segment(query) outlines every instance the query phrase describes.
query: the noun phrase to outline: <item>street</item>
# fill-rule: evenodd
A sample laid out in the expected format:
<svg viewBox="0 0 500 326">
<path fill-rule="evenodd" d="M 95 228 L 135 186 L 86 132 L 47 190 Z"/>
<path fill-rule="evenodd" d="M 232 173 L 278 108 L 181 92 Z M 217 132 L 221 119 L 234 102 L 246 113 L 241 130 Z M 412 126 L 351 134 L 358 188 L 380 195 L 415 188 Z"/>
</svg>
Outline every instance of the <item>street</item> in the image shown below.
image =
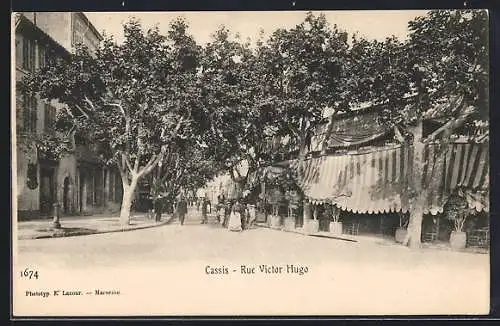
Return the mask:
<svg viewBox="0 0 500 326">
<path fill-rule="evenodd" d="M 414 251 L 400 246 L 385 246 L 311 237 L 263 228 L 256 228 L 240 232 L 231 232 L 218 226 L 212 216 L 208 225 L 201 225 L 199 213 L 192 208 L 183 227 L 177 222 L 161 227 L 135 231 L 63 238 L 18 241 L 19 253 L 17 266 L 36 266 L 45 281 L 56 279 L 60 286 L 114 286 L 120 288 L 122 304 L 127 305 L 125 293 L 133 291 L 148 305 L 135 305 L 130 314 L 152 313 L 197 314 L 269 313 L 359 314 L 466 313 L 470 311 L 487 311 L 489 292 L 489 259 L 487 255 L 431 250 Z M 261 264 L 270 272 L 275 265 L 284 268 L 282 274 L 268 273 L 259 270 Z M 138 289 L 142 291 L 153 291 L 157 297 L 144 297 L 136 293 Z M 108 308 L 123 315 L 119 305 Z M 294 265 L 294 273 L 286 273 L 287 265 Z M 71 305 L 72 313 L 78 314 L 78 305 Z M 236 298 L 242 297 L 242 305 L 234 305 Z M 246 275 L 253 266 L 257 274 Z M 88 309 L 80 308 L 82 313 L 88 313 Z M 230 275 L 223 275 L 226 268 Z"/>
<path fill-rule="evenodd" d="M 12 12 L 13 107 L 13 198 L 13 310 L 16 315 L 94 316 L 155 315 L 473 315 L 489 313 L 490 281 L 490 256 L 484 253 L 490 244 L 489 65 L 489 16 L 487 10 L 435 10 L 385 12 L 313 11 L 236 13 L 230 16 L 218 13 L 126 12 Z M 208 223 L 202 223 L 202 210 L 215 203 L 229 212 L 273 212 L 268 222 L 236 233 L 221 226 L 211 211 Z M 187 217 L 184 226 L 165 213 L 162 221 L 149 214 L 163 206 Z M 230 229 L 240 229 L 239 217 L 231 214 Z"/>
</svg>

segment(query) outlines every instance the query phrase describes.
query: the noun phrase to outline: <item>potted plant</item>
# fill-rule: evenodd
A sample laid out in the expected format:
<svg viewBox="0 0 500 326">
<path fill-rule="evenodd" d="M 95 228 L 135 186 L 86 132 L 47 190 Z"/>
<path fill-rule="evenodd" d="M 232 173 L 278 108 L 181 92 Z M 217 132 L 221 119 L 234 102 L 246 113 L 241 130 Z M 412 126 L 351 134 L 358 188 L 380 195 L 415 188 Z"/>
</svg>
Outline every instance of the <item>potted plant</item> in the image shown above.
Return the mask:
<svg viewBox="0 0 500 326">
<path fill-rule="evenodd" d="M 450 233 L 450 246 L 454 249 L 464 249 L 466 245 L 467 236 L 463 229 L 464 229 L 464 225 L 470 212 L 467 201 L 463 196 L 463 192 L 459 190 L 454 194 L 450 196 L 444 207 L 444 214 L 447 219 L 453 222 L 454 226 L 454 230 Z"/>
<path fill-rule="evenodd" d="M 408 214 L 403 213 L 399 213 L 399 226 L 396 230 L 395 237 L 395 241 L 398 243 L 403 243 L 408 231 L 407 230 L 408 225 L 409 223 L 409 219 Z"/>
<path fill-rule="evenodd" d="M 270 217 L 270 227 L 276 229 L 280 228 L 281 224 L 281 219 L 279 215 L 279 204 L 275 203 L 273 203 L 272 206 L 272 213 Z"/>
<path fill-rule="evenodd" d="M 303 230 L 305 234 L 313 234 L 319 231 L 318 209 L 318 205 L 312 205 L 308 200 L 304 205 L 304 223 Z M 306 210 L 306 206 L 307 204 L 308 208 Z"/>
<path fill-rule="evenodd" d="M 269 201 L 272 206 L 272 210 L 269 222 L 270 224 L 269 226 L 276 229 L 281 227 L 281 219 L 279 215 L 279 209 L 280 201 L 282 196 L 281 192 L 277 189 L 274 189 L 271 193 L 270 199 Z"/>
<path fill-rule="evenodd" d="M 329 205 L 330 207 L 330 215 L 332 219 L 332 220 L 329 225 L 329 232 L 334 235 L 340 235 L 342 234 L 343 226 L 341 221 L 340 223 L 340 210 L 337 206 Z"/>
<path fill-rule="evenodd" d="M 295 229 L 296 225 L 296 211 L 298 208 L 297 202 L 298 203 L 300 199 L 296 191 L 290 190 L 292 191 L 287 191 L 285 195 L 286 203 L 288 206 L 288 215 L 285 219 L 284 222 L 284 226 L 285 230 L 291 231 Z"/>
</svg>

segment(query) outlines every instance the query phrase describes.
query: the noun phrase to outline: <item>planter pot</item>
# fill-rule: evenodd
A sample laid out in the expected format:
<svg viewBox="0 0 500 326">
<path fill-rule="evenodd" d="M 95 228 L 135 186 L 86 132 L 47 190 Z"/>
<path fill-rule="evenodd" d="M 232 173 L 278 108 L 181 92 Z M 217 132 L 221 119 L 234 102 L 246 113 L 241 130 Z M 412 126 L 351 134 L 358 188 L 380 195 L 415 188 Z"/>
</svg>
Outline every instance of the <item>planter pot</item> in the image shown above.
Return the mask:
<svg viewBox="0 0 500 326">
<path fill-rule="evenodd" d="M 271 215 L 270 218 L 270 227 L 274 229 L 279 229 L 281 226 L 280 216 L 275 215 Z"/>
<path fill-rule="evenodd" d="M 399 228 L 396 230 L 395 237 L 395 241 L 398 243 L 403 243 L 404 240 L 407 234 L 407 229 Z"/>
<path fill-rule="evenodd" d="M 295 219 L 293 218 L 286 218 L 284 221 L 284 226 L 285 230 L 290 231 L 294 230 L 296 226 L 295 223 Z"/>
<path fill-rule="evenodd" d="M 343 227 L 342 222 L 330 222 L 329 227 L 329 232 L 333 235 L 341 235 L 342 233 Z"/>
<path fill-rule="evenodd" d="M 466 246 L 466 241 L 467 237 L 465 232 L 459 231 L 452 231 L 450 235 L 450 246 L 454 249 L 464 249 Z"/>
<path fill-rule="evenodd" d="M 304 221 L 304 225 L 303 229 L 305 234 L 313 234 L 318 232 L 319 230 L 319 221 L 317 220 L 306 220 L 308 221 Z"/>
</svg>

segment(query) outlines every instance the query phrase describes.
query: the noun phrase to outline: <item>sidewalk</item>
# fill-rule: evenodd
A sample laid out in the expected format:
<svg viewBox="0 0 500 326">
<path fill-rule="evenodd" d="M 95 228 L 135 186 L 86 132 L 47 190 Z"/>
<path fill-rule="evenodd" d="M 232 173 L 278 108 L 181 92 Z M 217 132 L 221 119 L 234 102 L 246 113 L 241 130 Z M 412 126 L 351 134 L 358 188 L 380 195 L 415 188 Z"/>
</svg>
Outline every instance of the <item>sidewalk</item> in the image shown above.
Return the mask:
<svg viewBox="0 0 500 326">
<path fill-rule="evenodd" d="M 118 215 L 102 214 L 98 214 L 90 216 L 77 216 L 63 217 L 60 219 L 61 229 L 52 229 L 52 219 L 45 219 L 26 221 L 17 222 L 17 236 L 19 240 L 48 238 L 95 234 L 115 232 L 122 232 L 134 230 L 161 226 L 170 223 L 173 218 L 172 214 L 162 214 L 162 221 L 156 222 L 151 218 L 147 218 L 146 213 L 134 213 L 130 220 L 130 224 L 122 228 Z"/>
<path fill-rule="evenodd" d="M 266 222 L 257 222 L 255 226 L 266 228 L 277 231 L 295 233 L 314 237 L 327 238 L 335 240 L 354 242 L 362 244 L 388 246 L 392 246 L 404 248 L 402 245 L 395 242 L 393 237 L 374 235 L 350 235 L 344 234 L 338 235 L 334 235 L 329 232 L 324 231 L 320 231 L 313 233 L 306 233 L 302 228 L 298 228 L 291 230 L 287 230 L 282 226 L 279 228 L 271 228 Z M 488 249 L 472 247 L 467 247 L 463 249 L 455 249 L 451 248 L 448 242 L 435 242 L 431 243 L 422 243 L 421 250 L 435 250 L 483 254 L 490 254 Z"/>
</svg>

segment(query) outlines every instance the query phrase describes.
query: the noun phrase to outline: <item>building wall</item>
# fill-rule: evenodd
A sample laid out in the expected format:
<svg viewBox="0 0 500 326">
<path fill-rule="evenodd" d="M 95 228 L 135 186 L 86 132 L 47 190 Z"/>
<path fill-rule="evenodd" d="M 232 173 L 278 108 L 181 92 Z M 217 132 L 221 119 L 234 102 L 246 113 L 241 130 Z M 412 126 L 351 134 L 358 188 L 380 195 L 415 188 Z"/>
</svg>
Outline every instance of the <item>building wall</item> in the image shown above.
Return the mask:
<svg viewBox="0 0 500 326">
<path fill-rule="evenodd" d="M 57 42 L 69 51 L 71 50 L 71 13 L 67 12 L 37 12 L 35 13 L 30 13 L 28 18 L 33 22 L 41 29 L 50 36 Z"/>
<path fill-rule="evenodd" d="M 79 185 L 78 164 L 76 156 L 72 154 L 66 155 L 57 162 L 47 163 L 40 161 L 35 148 L 25 138 L 33 132 L 24 130 L 24 95 L 16 91 L 16 104 L 17 156 L 17 187 L 18 219 L 40 217 L 42 205 L 41 201 L 42 193 L 41 185 L 42 171 L 48 167 L 53 168 L 53 182 L 49 182 L 54 192 L 51 201 L 59 203 L 66 214 L 79 213 Z M 54 39 L 69 50 L 71 49 L 72 13 L 48 13 L 26 13 L 26 17 Z M 34 70 L 38 69 L 42 63 L 39 54 L 43 54 L 42 50 L 52 45 L 41 42 L 36 34 L 29 32 L 20 33 L 18 29 L 15 34 L 15 53 L 16 81 L 20 81 L 29 72 L 23 68 L 24 55 L 23 55 L 25 39 L 30 39 L 34 50 L 32 58 Z M 35 96 L 36 102 L 34 109 L 36 116 L 36 126 L 33 131 L 39 135 L 46 132 L 45 105 L 50 104 L 55 111 L 63 109 L 63 105 L 54 100 L 49 103 L 41 100 L 39 96 Z M 115 196 L 108 200 L 103 198 L 103 204 L 98 207 L 91 205 L 86 207 L 86 212 L 101 211 L 108 206 L 114 209 L 120 206 L 121 196 Z M 34 164 L 36 171 L 36 186 L 32 190 L 28 185 L 28 171 L 30 164 Z M 101 180 L 103 189 L 106 183 L 104 170 L 100 169 L 102 176 Z M 121 187 L 121 183 L 112 182 L 112 187 Z M 95 35 L 90 37 L 93 42 L 99 38 Z M 47 212 L 47 204 L 45 208 Z"/>
<path fill-rule="evenodd" d="M 72 52 L 76 43 L 80 42 L 86 45 L 92 53 L 96 51 L 100 41 L 101 37 L 96 31 L 94 27 L 81 12 L 31 12 L 25 14 L 26 17 L 66 49 L 67 51 Z"/>
<path fill-rule="evenodd" d="M 27 184 L 28 170 L 28 165 L 31 163 L 36 164 L 37 162 L 36 151 L 29 151 L 25 154 L 18 145 L 17 150 L 17 194 L 18 210 L 23 212 L 32 211 L 39 211 L 39 189 L 38 185 L 35 189 L 30 189 Z M 36 168 L 37 170 L 36 177 L 38 182 L 38 164 Z"/>
<path fill-rule="evenodd" d="M 86 45 L 93 54 L 96 51 L 99 45 L 100 39 L 101 37 L 94 32 L 94 29 L 90 22 L 86 19 L 82 13 L 74 12 L 76 13 L 71 13 L 71 37 L 73 47 L 76 43 L 80 42 Z"/>
<path fill-rule="evenodd" d="M 27 143 L 23 142 L 25 134 L 23 130 L 24 118 L 24 112 L 23 107 L 24 105 L 23 96 L 20 92 L 16 92 L 16 114 L 18 143 L 23 143 L 26 147 L 21 144 L 17 146 L 17 189 L 18 209 L 24 216 L 28 212 L 38 212 L 40 204 L 39 171 L 37 152 L 33 147 L 31 150 Z M 23 41 L 29 37 L 18 32 L 15 33 L 15 50 L 16 82 L 22 80 L 28 71 L 23 68 Z M 40 133 L 43 129 L 44 116 L 43 103 L 36 95 L 37 104 L 36 111 L 36 133 Z M 30 163 L 35 164 L 37 169 L 36 178 L 38 185 L 35 189 L 30 189 L 27 184 L 28 168 Z M 35 48 L 35 67 L 39 66 L 38 49 L 39 44 L 36 39 L 30 38 L 34 40 Z"/>
</svg>

